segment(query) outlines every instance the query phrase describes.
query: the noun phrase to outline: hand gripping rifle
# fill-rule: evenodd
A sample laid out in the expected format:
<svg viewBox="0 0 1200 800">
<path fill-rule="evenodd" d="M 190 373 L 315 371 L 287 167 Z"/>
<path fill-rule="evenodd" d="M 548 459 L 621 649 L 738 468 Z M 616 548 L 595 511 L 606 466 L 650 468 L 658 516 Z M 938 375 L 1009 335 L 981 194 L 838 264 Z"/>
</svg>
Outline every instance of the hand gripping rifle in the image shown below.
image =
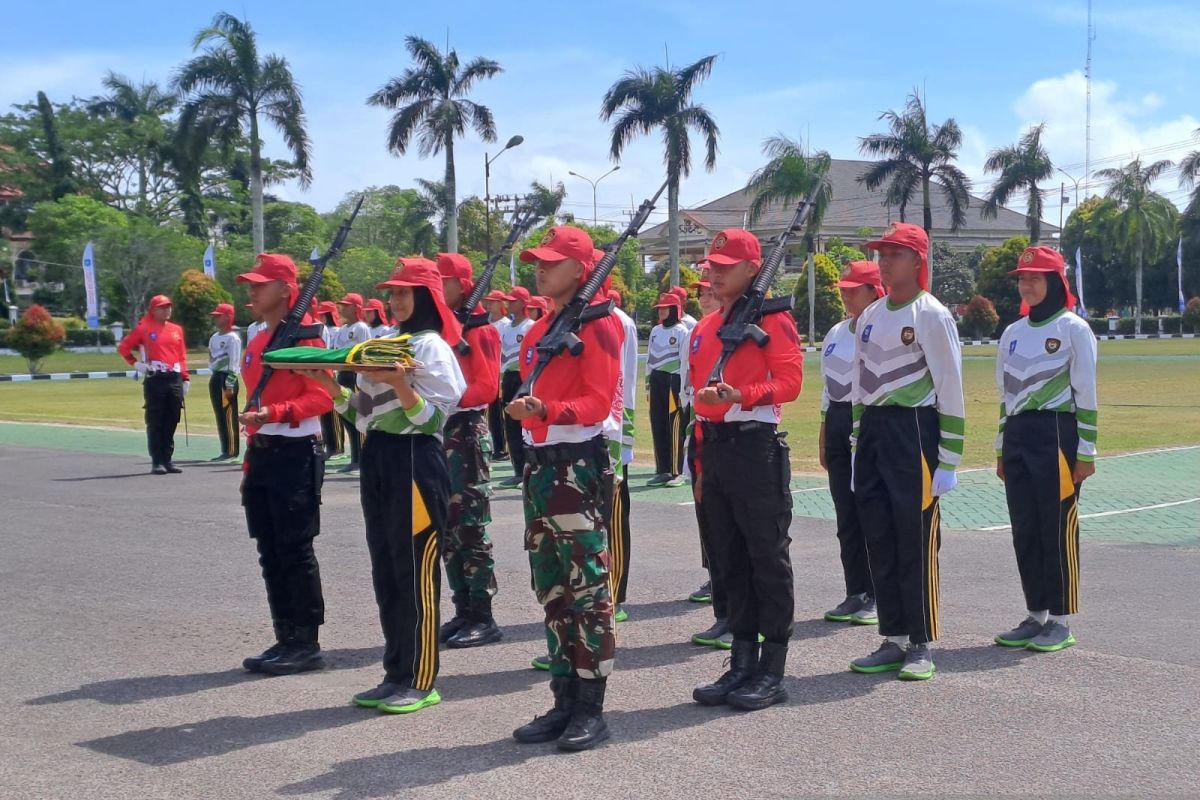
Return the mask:
<svg viewBox="0 0 1200 800">
<path fill-rule="evenodd" d="M 532 205 L 518 208 L 515 212 L 510 233 L 500 247 L 485 263 L 483 270 L 466 299 L 455 313 L 465 331 L 488 323 L 487 315 L 474 313 L 476 308 L 490 288 L 492 278 L 502 255 L 516 245 L 532 226 L 537 218 Z M 458 353 L 465 355 L 470 352 L 470 347 L 463 336 L 455 348 Z"/>
<path fill-rule="evenodd" d="M 283 323 L 277 326 L 263 352 L 296 346 L 299 341 L 321 337 L 321 325 L 304 325 L 303 321 L 320 286 L 327 263 L 342 250 L 366 195 L 360 197 L 351 214 L 340 226 L 332 243 L 323 255 L 311 262 L 312 270 Z M 275 371 L 264 361 L 262 375 L 248 398 L 243 413 L 260 406 L 262 394 Z"/>
<path fill-rule="evenodd" d="M 604 257 L 596 264 L 587 280 L 574 297 L 555 317 L 548 330 L 537 344 L 537 361 L 529 375 L 516 394 L 517 398 L 529 396 L 534 383 L 552 359 L 564 350 L 577 357 L 583 350 L 584 345 L 577 335 L 584 322 L 604 317 L 612 311 L 612 301 L 592 306 L 591 302 L 616 263 L 620 249 L 631 236 L 636 236 L 639 230 L 645 223 L 659 198 L 668 185 L 665 181 L 653 197 L 643 202 L 627 227 L 617 239 L 607 247 Z"/>
<path fill-rule="evenodd" d="M 792 296 L 767 299 L 766 294 L 783 259 L 788 244 L 793 235 L 805 225 L 813 208 L 812 197 L 806 197 L 798 205 L 791 221 L 780 234 L 772 251 L 763 263 L 754 281 L 744 295 L 736 301 L 725 321 L 719 329 L 717 335 L 722 344 L 722 351 L 708 380 L 709 387 L 723 382 L 723 372 L 732 355 L 742 343 L 748 340 L 761 348 L 767 346 L 770 336 L 758 325 L 766 314 L 782 312 L 790 312 L 792 308 Z"/>
</svg>

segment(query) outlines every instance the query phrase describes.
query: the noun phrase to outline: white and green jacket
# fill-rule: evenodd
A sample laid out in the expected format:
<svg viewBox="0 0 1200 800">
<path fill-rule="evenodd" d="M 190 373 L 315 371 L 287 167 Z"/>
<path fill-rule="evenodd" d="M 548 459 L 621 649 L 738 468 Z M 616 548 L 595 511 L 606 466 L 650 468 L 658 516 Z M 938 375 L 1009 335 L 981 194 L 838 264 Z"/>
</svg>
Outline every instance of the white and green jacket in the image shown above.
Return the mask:
<svg viewBox="0 0 1200 800">
<path fill-rule="evenodd" d="M 851 397 L 854 371 L 856 367 L 855 325 L 853 320 L 845 319 L 834 325 L 825 336 L 821 355 L 820 368 L 822 379 L 822 391 L 820 403 L 821 418 L 824 419 L 832 402 L 851 402 Z"/>
<path fill-rule="evenodd" d="M 1096 457 L 1098 424 L 1097 381 L 1097 343 L 1094 335 L 1085 321 L 1069 310 L 1064 309 L 1038 324 L 1025 317 L 1007 327 L 1001 338 L 997 352 L 996 379 L 1001 399 L 996 454 L 1001 455 L 1006 418 L 1028 411 L 1049 411 L 1075 414 L 1079 436 L 1078 460 L 1091 461 Z"/>
<path fill-rule="evenodd" d="M 434 436 L 441 440 L 446 420 L 455 410 L 467 386 L 454 352 L 439 334 L 433 331 L 422 331 L 412 336 L 413 358 L 422 365 L 409 373 L 408 382 L 421 399 L 414 407 L 406 410 L 402 407 L 394 389 L 387 384 L 371 380 L 368 373 L 361 373 L 358 378 L 358 392 L 342 387 L 340 398 L 335 398 L 335 409 L 361 432 L 378 431 L 394 434 L 425 434 Z"/>
<path fill-rule="evenodd" d="M 939 469 L 955 470 L 962 460 L 965 431 L 965 411 L 960 344 L 955 323 L 949 311 L 932 295 L 922 290 L 911 302 L 893 307 L 888 296 L 876 301 L 865 310 L 855 324 L 856 361 L 851 397 L 854 408 L 854 442 L 863 409 L 867 406 L 934 407 L 939 415 Z"/>
</svg>

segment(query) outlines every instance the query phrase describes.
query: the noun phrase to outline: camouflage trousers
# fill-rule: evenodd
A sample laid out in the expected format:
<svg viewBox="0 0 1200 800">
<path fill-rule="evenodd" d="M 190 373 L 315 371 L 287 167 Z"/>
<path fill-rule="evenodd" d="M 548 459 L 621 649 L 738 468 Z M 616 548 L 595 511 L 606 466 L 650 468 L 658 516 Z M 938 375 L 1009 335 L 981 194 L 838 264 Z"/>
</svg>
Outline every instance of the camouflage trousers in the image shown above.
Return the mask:
<svg viewBox="0 0 1200 800">
<path fill-rule="evenodd" d="M 449 418 L 445 427 L 444 440 L 450 475 L 450 498 L 446 530 L 442 539 L 442 550 L 448 584 L 453 592 L 456 612 L 481 605 L 495 595 L 497 588 L 494 571 L 493 547 L 485 527 L 491 522 L 490 505 L 490 464 L 491 442 L 488 424 L 483 412 L 458 412 Z"/>
<path fill-rule="evenodd" d="M 588 443 L 537 448 L 537 455 L 527 463 L 524 475 L 525 548 L 529 553 L 533 590 L 544 608 L 546 635 L 552 674 L 562 676 L 574 674 L 587 679 L 606 677 L 612 672 L 615 655 L 614 610 L 609 577 L 610 559 L 607 528 L 612 500 L 613 474 L 602 438 Z M 547 452 L 556 450 L 567 457 L 560 460 Z"/>
</svg>

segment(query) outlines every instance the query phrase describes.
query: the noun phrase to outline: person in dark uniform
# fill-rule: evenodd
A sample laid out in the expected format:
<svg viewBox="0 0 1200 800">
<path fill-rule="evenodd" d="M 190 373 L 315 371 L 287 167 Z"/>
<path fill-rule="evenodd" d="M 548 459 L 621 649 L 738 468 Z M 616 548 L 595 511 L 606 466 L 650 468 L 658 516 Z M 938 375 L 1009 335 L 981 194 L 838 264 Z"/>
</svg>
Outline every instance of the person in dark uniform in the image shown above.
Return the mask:
<svg viewBox="0 0 1200 800">
<path fill-rule="evenodd" d="M 249 533 L 256 543 L 276 639 L 262 654 L 245 659 L 242 664 L 248 671 L 282 675 L 324 668 L 317 632 L 324 621 L 324 599 L 314 540 L 320 531 L 320 507 L 323 476 L 319 417 L 334 406 L 330 395 L 315 379 L 287 371 L 275 371 L 263 391 L 259 405 L 239 415 L 248 437 L 243 469 L 242 498 Z M 261 254 L 252 271 L 238 276 L 237 281 L 248 284 L 251 301 L 267 327 L 247 345 L 241 372 L 251 390 L 258 385 L 263 369 L 262 355 L 275 328 L 282 323 L 299 296 L 295 265 L 287 255 Z M 301 345 L 323 347 L 322 340 L 302 340 Z"/>
<path fill-rule="evenodd" d="M 794 601 L 789 529 L 792 516 L 789 450 L 778 430 L 782 405 L 798 398 L 802 382 L 802 356 L 796 324 L 789 313 L 767 314 L 759 324 L 770 338 L 765 348 L 743 343 L 729 359 L 720 382 L 710 387 L 709 380 L 724 347 L 717 334 L 731 307 L 748 291 L 761 265 L 761 245 L 752 232 L 730 228 L 715 236 L 707 257 L 712 290 L 722 303 L 722 312 L 704 317 L 692 332 L 688 371 L 697 423 L 701 432 L 701 478 L 696 496 L 705 519 L 706 551 L 716 580 L 727 594 L 732 641 L 730 668 L 713 683 L 694 689 L 693 698 L 703 705 L 727 704 L 746 710 L 761 709 L 788 699 L 782 682 L 793 625 Z"/>
<path fill-rule="evenodd" d="M 174 437 L 190 383 L 186 360 L 187 352 L 183 328 L 169 321 L 172 311 L 172 300 L 164 295 L 156 295 L 150 301 L 148 311 L 139 323 L 117 346 L 118 352 L 144 380 L 143 390 L 148 449 L 152 462 L 152 473 L 156 475 L 183 472 L 173 463 Z"/>
<path fill-rule="evenodd" d="M 512 319 L 511 324 L 501 330 L 501 403 L 506 407 L 512 402 L 521 384 L 518 361 L 518 356 L 522 342 L 535 321 L 529 314 L 528 303 L 532 298 L 527 288 L 517 286 L 507 295 Z M 506 415 L 505 420 L 505 438 L 509 445 L 509 451 L 514 470 L 513 476 L 497 483 L 500 488 L 515 488 L 519 486 L 524 472 L 524 449 L 521 426 L 517 421 Z"/>
</svg>

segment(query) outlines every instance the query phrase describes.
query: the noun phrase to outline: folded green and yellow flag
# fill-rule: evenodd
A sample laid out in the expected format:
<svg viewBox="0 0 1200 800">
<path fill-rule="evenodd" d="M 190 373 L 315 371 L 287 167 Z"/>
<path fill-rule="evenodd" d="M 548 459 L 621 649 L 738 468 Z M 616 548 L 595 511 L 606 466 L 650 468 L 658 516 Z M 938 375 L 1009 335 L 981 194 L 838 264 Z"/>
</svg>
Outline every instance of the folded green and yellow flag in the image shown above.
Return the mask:
<svg viewBox="0 0 1200 800">
<path fill-rule="evenodd" d="M 415 362 L 409 334 L 403 334 L 395 337 L 372 339 L 347 348 L 331 349 L 304 346 L 278 349 L 264 354 L 264 361 L 272 366 L 280 364 L 326 366 L 332 367 L 349 365 L 390 367 L 398 361 L 407 366 L 412 366 Z"/>
</svg>

